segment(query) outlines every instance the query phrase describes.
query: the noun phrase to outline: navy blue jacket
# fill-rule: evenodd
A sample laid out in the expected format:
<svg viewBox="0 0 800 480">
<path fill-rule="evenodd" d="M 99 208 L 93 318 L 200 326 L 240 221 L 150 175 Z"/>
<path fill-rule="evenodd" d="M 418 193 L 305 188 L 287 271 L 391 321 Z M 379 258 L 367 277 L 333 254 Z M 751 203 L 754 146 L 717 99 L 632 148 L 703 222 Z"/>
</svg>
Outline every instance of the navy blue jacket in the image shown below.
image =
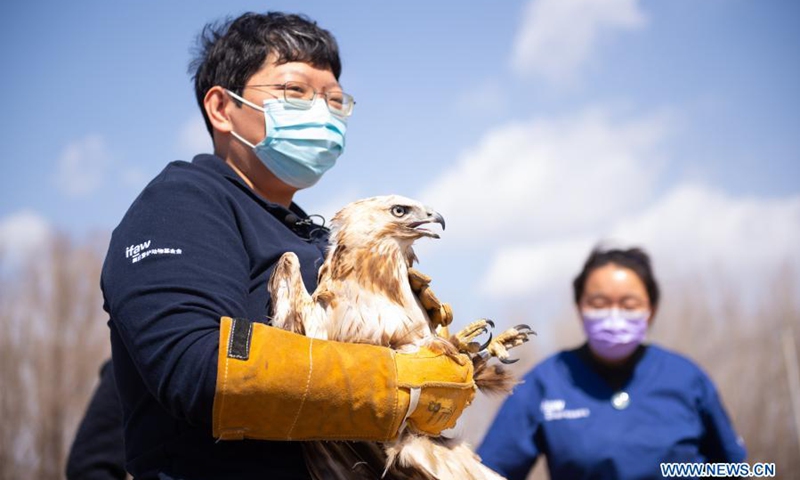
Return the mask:
<svg viewBox="0 0 800 480">
<path fill-rule="evenodd" d="M 211 434 L 212 408 L 216 382 L 220 316 L 232 316 L 267 323 L 269 300 L 266 283 L 278 258 L 288 250 L 298 254 L 306 287 L 313 291 L 327 242 L 327 232 L 301 221 L 307 215 L 293 204 L 291 209 L 265 201 L 253 192 L 222 159 L 211 155 L 199 155 L 191 162 L 172 162 L 142 191 L 114 231 L 102 271 L 101 284 L 111 332 L 112 355 L 124 421 L 126 468 L 136 479 L 275 478 L 308 478 L 299 443 L 249 441 L 215 442 Z"/>
<path fill-rule="evenodd" d="M 690 360 L 654 345 L 640 349 L 630 370 L 624 378 L 602 371 L 589 358 L 587 347 L 559 353 L 545 360 L 525 376 L 524 381 L 504 403 L 478 451 L 485 464 L 511 480 L 524 480 L 540 454 L 546 455 L 551 480 L 611 479 L 624 480 L 661 478 L 659 463 L 664 462 L 743 462 L 746 454 L 742 441 L 736 434 L 711 380 Z M 629 396 L 629 402 L 618 402 L 616 408 L 612 403 L 613 394 L 624 390 Z"/>
</svg>

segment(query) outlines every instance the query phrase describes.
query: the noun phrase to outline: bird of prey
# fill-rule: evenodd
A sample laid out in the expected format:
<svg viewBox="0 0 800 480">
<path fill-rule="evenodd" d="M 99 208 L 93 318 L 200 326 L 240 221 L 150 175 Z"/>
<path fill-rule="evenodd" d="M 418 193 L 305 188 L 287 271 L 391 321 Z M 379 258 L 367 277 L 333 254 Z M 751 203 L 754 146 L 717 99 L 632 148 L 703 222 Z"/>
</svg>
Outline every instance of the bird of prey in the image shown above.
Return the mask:
<svg viewBox="0 0 800 480">
<path fill-rule="evenodd" d="M 298 257 L 289 251 L 281 257 L 269 282 L 272 299 L 271 318 L 274 326 L 320 339 L 387 346 L 401 352 L 413 352 L 423 346 L 439 351 L 468 354 L 473 361 L 475 383 L 481 391 L 509 393 L 517 381 L 501 365 L 487 363 L 492 355 L 504 363 L 510 363 L 508 350 L 527 341 L 531 330 L 526 325 L 518 325 L 482 345 L 474 340 L 495 324 L 488 320 L 477 320 L 449 339 L 438 336 L 434 324 L 412 288 L 409 271 L 417 259 L 412 246 L 418 238 L 440 238 L 427 226 L 438 222 L 444 230 L 445 221 L 440 214 L 414 200 L 395 195 L 364 199 L 347 205 L 332 218 L 329 250 L 318 274 L 318 285 L 313 294 L 308 294 L 301 277 Z M 304 449 L 308 467 L 315 478 L 352 479 L 382 478 L 395 479 L 502 479 L 499 475 L 484 466 L 467 445 L 457 440 L 420 435 L 405 429 L 395 441 L 381 444 L 366 442 L 304 442 Z"/>
</svg>

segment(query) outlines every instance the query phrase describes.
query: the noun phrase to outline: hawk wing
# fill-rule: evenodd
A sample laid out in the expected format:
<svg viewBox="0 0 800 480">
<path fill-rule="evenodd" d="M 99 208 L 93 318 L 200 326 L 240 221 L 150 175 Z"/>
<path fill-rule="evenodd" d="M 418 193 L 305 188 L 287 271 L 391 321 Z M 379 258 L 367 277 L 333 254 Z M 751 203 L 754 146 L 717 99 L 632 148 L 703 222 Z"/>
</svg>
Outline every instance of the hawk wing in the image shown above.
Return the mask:
<svg viewBox="0 0 800 480">
<path fill-rule="evenodd" d="M 326 312 L 312 297 L 308 292 L 301 276 L 299 260 L 295 253 L 289 252 L 283 254 L 276 265 L 269 282 L 269 290 L 271 294 L 271 316 L 273 326 L 314 338 L 323 339 L 328 339 L 327 331 L 325 327 Z"/>
</svg>

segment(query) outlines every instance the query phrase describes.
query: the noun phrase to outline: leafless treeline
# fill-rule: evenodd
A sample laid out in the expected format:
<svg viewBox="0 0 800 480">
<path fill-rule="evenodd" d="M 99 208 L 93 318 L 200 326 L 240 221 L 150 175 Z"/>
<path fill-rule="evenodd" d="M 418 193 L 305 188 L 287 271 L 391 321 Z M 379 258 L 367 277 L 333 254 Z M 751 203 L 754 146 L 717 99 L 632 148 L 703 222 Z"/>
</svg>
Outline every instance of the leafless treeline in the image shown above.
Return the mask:
<svg viewBox="0 0 800 480">
<path fill-rule="evenodd" d="M 96 381 L 100 364 L 109 353 L 106 319 L 103 313 L 99 283 L 103 241 L 77 243 L 64 236 L 58 236 L 51 241 L 46 249 L 27 259 L 4 258 L 0 251 L 0 416 L 2 423 L 0 430 L 0 479 L 64 479 L 65 456 Z"/>
<path fill-rule="evenodd" d="M 745 440 L 748 452 L 748 462 L 767 462 L 776 464 L 778 477 L 782 479 L 800 479 L 800 442 L 795 415 L 800 415 L 792 410 L 790 382 L 798 380 L 796 371 L 800 345 L 800 300 L 796 296 L 795 271 L 788 267 L 768 281 L 768 292 L 753 309 L 745 307 L 735 291 L 722 292 L 723 300 L 717 309 L 709 308 L 707 303 L 702 302 L 702 292 L 687 287 L 665 312 L 663 324 L 655 332 L 655 339 L 695 359 L 713 378 L 738 431 Z"/>
<path fill-rule="evenodd" d="M 31 478 L 43 480 L 63 478 L 66 453 L 96 381 L 99 365 L 108 355 L 108 331 L 99 288 L 99 275 L 107 236 L 92 242 L 76 242 L 62 236 L 54 239 L 48 250 L 24 262 L 0 257 L 0 480 Z M 800 347 L 800 311 L 792 271 L 771 280 L 774 286 L 756 309 L 744 307 L 735 292 L 722 292 L 722 300 L 712 309 L 706 290 L 713 289 L 719 298 L 720 286 L 664 285 L 666 292 L 653 332 L 653 339 L 696 360 L 714 379 L 737 428 L 747 442 L 750 462 L 776 462 L 780 478 L 800 478 L 800 446 L 791 408 L 787 371 L 787 335 Z M 538 328 L 540 337 L 527 345 L 549 338 L 556 349 L 580 343 L 579 323 L 568 305 L 561 319 L 551 323 L 555 328 Z M 482 399 L 466 414 L 464 435 L 477 444 L 500 402 Z M 534 353 L 516 365 L 521 374 L 549 352 L 532 347 Z M 541 464 L 531 478 L 546 478 Z M 535 325 L 528 318 L 517 319 Z"/>
</svg>

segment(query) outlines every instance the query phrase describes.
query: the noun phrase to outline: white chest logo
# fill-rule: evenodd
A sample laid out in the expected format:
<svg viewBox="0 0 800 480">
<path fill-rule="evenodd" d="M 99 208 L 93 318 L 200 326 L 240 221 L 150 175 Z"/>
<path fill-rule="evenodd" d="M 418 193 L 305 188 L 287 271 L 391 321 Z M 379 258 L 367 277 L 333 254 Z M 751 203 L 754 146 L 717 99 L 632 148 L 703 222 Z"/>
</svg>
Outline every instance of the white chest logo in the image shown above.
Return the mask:
<svg viewBox="0 0 800 480">
<path fill-rule="evenodd" d="M 135 244 L 125 248 L 125 259 L 131 258 L 131 263 L 136 263 L 152 255 L 161 255 L 165 254 L 180 255 L 183 253 L 181 248 L 150 248 L 152 241 L 147 239 L 147 241 L 139 244 Z"/>
<path fill-rule="evenodd" d="M 544 399 L 540 405 L 540 410 L 542 411 L 545 421 L 549 421 L 565 419 L 577 419 L 587 417 L 591 414 L 589 408 L 566 409 L 566 402 L 562 399 Z"/>
</svg>

